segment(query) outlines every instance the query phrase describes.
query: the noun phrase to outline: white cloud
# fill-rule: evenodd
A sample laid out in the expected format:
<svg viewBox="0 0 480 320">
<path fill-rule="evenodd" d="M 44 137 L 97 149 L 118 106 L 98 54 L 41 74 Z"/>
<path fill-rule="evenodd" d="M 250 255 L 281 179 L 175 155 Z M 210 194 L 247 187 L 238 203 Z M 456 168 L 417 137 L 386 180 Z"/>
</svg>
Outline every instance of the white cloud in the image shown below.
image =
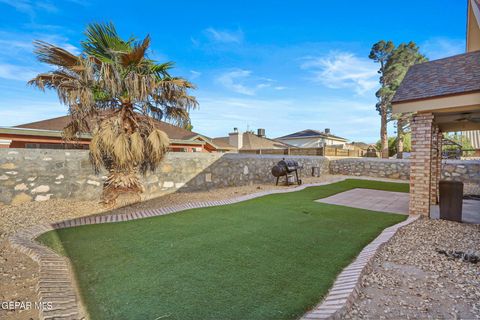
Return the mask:
<svg viewBox="0 0 480 320">
<path fill-rule="evenodd" d="M 200 77 L 202 73 L 194 70 L 190 70 L 190 75 L 191 73 L 190 79 L 194 79 L 199 77 L 199 75 Z"/>
<path fill-rule="evenodd" d="M 20 66 L 9 64 L 4 64 L 0 63 L 0 78 L 8 79 L 11 80 L 26 81 L 30 80 L 36 76 L 39 72 L 37 72 L 27 67 Z"/>
<path fill-rule="evenodd" d="M 35 6 L 40 9 L 48 12 L 52 12 L 54 13 L 59 11 L 57 7 L 55 6 L 53 2 L 47 1 L 34 1 Z"/>
<path fill-rule="evenodd" d="M 40 71 L 47 71 L 48 67 L 40 63 L 36 58 L 33 52 L 34 51 L 33 40 L 38 39 L 47 42 L 65 49 L 75 54 L 79 54 L 80 50 L 76 47 L 68 43 L 68 39 L 60 35 L 52 34 L 37 34 L 15 33 L 4 32 L 0 31 L 0 46 L 2 49 L 0 52 L 0 78 L 21 81 L 27 81 L 35 77 Z"/>
<path fill-rule="evenodd" d="M 32 17 L 35 15 L 37 10 L 49 12 L 54 13 L 58 12 L 58 9 L 53 2 L 49 1 L 42 1 L 20 0 L 0 0 L 0 4 L 1 3 L 8 5 L 12 7 L 16 10 L 20 12 L 24 13 Z"/>
<path fill-rule="evenodd" d="M 33 46 L 32 42 L 30 42 L 18 40 L 13 39 L 11 40 L 0 39 L 0 45 L 3 47 L 7 47 L 11 50 L 13 48 L 19 50 L 31 51 L 33 50 Z"/>
<path fill-rule="evenodd" d="M 362 95 L 376 88 L 378 84 L 378 75 L 377 71 L 378 67 L 374 62 L 366 58 L 358 58 L 355 54 L 347 52 L 331 52 L 327 55 L 318 57 L 309 57 L 305 58 L 306 62 L 301 65 L 302 69 L 310 71 L 313 75 L 312 80 L 328 87 L 337 89 L 342 88 L 348 88 L 352 89 L 358 94 Z"/>
<path fill-rule="evenodd" d="M 280 91 L 287 89 L 287 87 L 283 86 L 275 86 L 274 89 Z"/>
<path fill-rule="evenodd" d="M 249 95 L 255 95 L 255 88 L 249 87 L 247 85 L 243 84 L 243 80 L 247 78 L 251 75 L 251 71 L 238 69 L 239 70 L 230 71 L 223 74 L 218 77 L 216 81 L 228 89 L 240 94 Z"/>
<path fill-rule="evenodd" d="M 259 83 L 261 84 L 257 84 L 256 87 L 258 89 L 267 88 L 272 86 L 268 83 Z"/>
<path fill-rule="evenodd" d="M 33 42 L 36 40 L 40 40 L 60 47 L 74 54 L 80 54 L 80 49 L 69 43 L 68 38 L 58 34 L 30 33 L 4 32 L 0 31 L 0 46 L 3 48 L 0 52 L 0 56 L 6 56 L 10 58 L 17 58 L 20 53 L 23 57 L 26 53 L 32 55 L 34 49 Z"/>
<path fill-rule="evenodd" d="M 434 60 L 442 58 L 451 56 L 465 52 L 465 41 L 462 39 L 455 39 L 443 38 L 434 38 L 430 39 L 419 45 L 420 51 L 426 55 L 430 60 Z"/>
<path fill-rule="evenodd" d="M 257 77 L 252 75 L 252 71 L 248 70 L 239 69 L 235 69 L 224 73 L 217 77 L 216 82 L 220 84 L 226 88 L 234 92 L 239 93 L 244 95 L 253 96 L 259 91 L 263 89 L 270 88 L 275 80 L 267 78 L 261 77 Z"/>
<path fill-rule="evenodd" d="M 330 128 L 334 134 L 356 141 L 372 142 L 378 140 L 380 119 L 375 109 L 375 98 L 369 99 L 343 99 L 336 97 L 313 98 L 309 97 L 305 98 L 298 96 L 293 99 L 280 99 L 260 97 L 232 97 L 202 92 L 198 92 L 198 96 L 201 108 L 197 111 L 192 112 L 192 122 L 196 131 L 213 137 L 224 136 L 236 126 L 243 131 L 248 128 L 254 130 L 258 128 L 265 128 L 268 137 L 278 137 L 298 131 L 308 129 L 324 130 L 324 128 Z"/>
<path fill-rule="evenodd" d="M 236 31 L 224 30 L 218 30 L 211 27 L 204 30 L 205 34 L 212 40 L 223 43 L 240 43 L 243 41 L 244 35 L 242 31 L 240 29 Z"/>
</svg>

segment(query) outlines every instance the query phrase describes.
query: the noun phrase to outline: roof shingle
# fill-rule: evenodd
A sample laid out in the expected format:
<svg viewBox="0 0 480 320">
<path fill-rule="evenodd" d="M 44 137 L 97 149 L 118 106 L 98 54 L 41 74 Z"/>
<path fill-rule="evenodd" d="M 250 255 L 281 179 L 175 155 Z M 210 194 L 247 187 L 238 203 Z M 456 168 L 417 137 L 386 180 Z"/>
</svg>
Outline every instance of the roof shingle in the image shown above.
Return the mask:
<svg viewBox="0 0 480 320">
<path fill-rule="evenodd" d="M 293 146 L 287 144 L 280 141 L 274 140 L 264 137 L 260 137 L 250 132 L 244 132 L 242 140 L 242 150 L 248 150 L 271 149 L 286 149 Z M 212 142 L 218 145 L 218 146 L 225 147 L 229 146 L 229 149 L 236 149 L 229 144 L 229 137 L 219 137 L 212 139 Z"/>
<path fill-rule="evenodd" d="M 442 59 L 427 62 L 415 65 L 409 68 L 391 103 L 395 103 L 458 94 L 480 91 L 480 50 L 468 53 L 462 54 Z"/>
<path fill-rule="evenodd" d="M 327 133 L 316 130 L 308 129 L 301 131 L 277 138 L 278 139 L 298 138 L 309 137 L 322 137 L 348 141 L 347 140 L 347 139 Z"/>
</svg>

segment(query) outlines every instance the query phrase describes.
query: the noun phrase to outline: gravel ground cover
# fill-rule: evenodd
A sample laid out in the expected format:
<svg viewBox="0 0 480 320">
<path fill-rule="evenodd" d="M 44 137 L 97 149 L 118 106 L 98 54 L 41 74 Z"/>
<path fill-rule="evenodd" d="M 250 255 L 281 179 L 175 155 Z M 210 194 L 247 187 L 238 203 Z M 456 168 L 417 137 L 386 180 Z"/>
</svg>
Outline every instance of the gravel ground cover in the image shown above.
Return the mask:
<svg viewBox="0 0 480 320">
<path fill-rule="evenodd" d="M 480 255 L 480 225 L 472 225 L 440 220 L 421 219 L 400 230 L 398 234 L 380 251 L 375 260 L 370 273 L 366 274 L 362 280 L 363 288 L 358 299 L 346 318 L 351 319 L 480 319 L 480 262 L 475 264 L 441 254 L 439 250 L 447 250 L 459 251 L 476 255 Z"/>
</svg>

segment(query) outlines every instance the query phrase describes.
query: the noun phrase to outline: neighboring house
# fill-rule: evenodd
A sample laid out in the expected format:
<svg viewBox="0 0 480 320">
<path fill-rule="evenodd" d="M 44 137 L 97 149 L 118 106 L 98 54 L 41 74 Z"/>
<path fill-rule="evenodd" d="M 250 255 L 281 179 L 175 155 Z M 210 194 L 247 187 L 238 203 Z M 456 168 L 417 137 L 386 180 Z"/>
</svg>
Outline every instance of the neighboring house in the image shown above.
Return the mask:
<svg viewBox="0 0 480 320">
<path fill-rule="evenodd" d="M 282 142 L 266 138 L 264 129 L 258 129 L 257 134 L 250 132 L 245 132 L 243 133 L 239 132 L 237 128 L 234 128 L 234 130 L 231 134 L 230 132 L 228 137 L 220 137 L 212 139 L 212 142 L 219 147 L 230 148 L 228 151 L 233 152 L 254 150 L 271 149 L 286 149 L 294 146 L 292 146 Z"/>
<path fill-rule="evenodd" d="M 392 113 L 413 113 L 411 124 L 412 138 L 412 150 L 410 160 L 410 214 L 430 215 L 431 206 L 439 203 L 439 181 L 441 177 L 441 147 L 443 133 L 448 132 L 480 130 L 480 0 L 468 0 L 467 23 L 466 53 L 418 64 L 409 68 L 392 101 Z"/>
<path fill-rule="evenodd" d="M 302 148 L 315 148 L 327 146 L 340 146 L 344 147 L 347 143 L 347 139 L 331 134 L 330 129 L 326 128 L 324 132 L 319 131 L 310 129 L 305 130 L 277 138 L 276 140 L 280 141 L 287 144 Z"/>
<path fill-rule="evenodd" d="M 359 150 L 364 157 L 379 157 L 379 152 L 378 152 L 375 144 L 370 144 L 362 142 L 350 142 L 352 143 L 347 143 L 344 148 L 350 150 Z"/>
<path fill-rule="evenodd" d="M 87 133 L 79 135 L 79 139 L 77 144 L 67 144 L 62 139 L 62 131 L 70 121 L 70 116 L 58 117 L 11 127 L 0 127 L 0 147 L 7 148 L 29 148 L 52 149 L 87 149 L 91 139 L 91 135 Z M 156 127 L 166 133 L 170 139 L 170 150 L 174 152 L 223 152 L 223 149 L 218 147 L 206 137 L 194 132 L 183 129 L 161 121 L 156 121 Z"/>
<path fill-rule="evenodd" d="M 375 144 L 370 144 L 362 142 L 356 142 L 352 141 L 352 142 L 345 144 L 345 148 L 355 150 L 367 150 L 373 147 L 374 148 L 375 148 Z"/>
</svg>

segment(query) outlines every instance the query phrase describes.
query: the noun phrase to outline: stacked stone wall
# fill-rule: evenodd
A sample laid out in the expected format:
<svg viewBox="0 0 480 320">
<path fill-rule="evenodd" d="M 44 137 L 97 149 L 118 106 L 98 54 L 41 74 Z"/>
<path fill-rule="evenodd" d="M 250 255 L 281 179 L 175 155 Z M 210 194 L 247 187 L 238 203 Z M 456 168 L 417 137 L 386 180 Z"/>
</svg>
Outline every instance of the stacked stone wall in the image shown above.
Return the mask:
<svg viewBox="0 0 480 320">
<path fill-rule="evenodd" d="M 271 174 L 271 167 L 283 158 L 297 160 L 303 167 L 302 175 L 310 175 L 312 167 L 320 167 L 320 174 L 338 174 L 352 176 L 363 176 L 398 179 L 408 181 L 410 177 L 410 160 L 389 160 L 366 158 L 353 158 L 331 159 L 319 156 L 254 155 L 248 154 L 180 153 L 169 153 L 156 172 L 147 174 L 142 180 L 145 190 L 142 196 L 143 200 L 152 198 L 176 191 L 191 191 L 206 190 L 223 187 L 249 185 L 261 183 L 275 183 L 275 179 Z M 20 203 L 30 201 L 42 201 L 54 198 L 69 198 L 83 200 L 94 200 L 100 198 L 103 183 L 106 178 L 106 172 L 95 175 L 88 158 L 88 151 L 82 150 L 4 149 L 0 149 L 0 204 Z M 464 181 L 466 193 L 480 194 L 480 161 L 447 160 L 442 162 L 442 180 Z"/>
<path fill-rule="evenodd" d="M 100 198 L 103 184 L 106 178 L 106 172 L 95 175 L 88 158 L 88 151 L 82 150 L 9 149 L 0 149 L 0 203 L 6 204 L 33 201 L 43 201 L 52 198 L 70 198 L 82 200 L 92 200 Z M 320 167 L 322 174 L 329 174 L 328 159 L 324 157 L 233 154 L 205 153 L 169 153 L 156 171 L 141 178 L 146 191 L 142 195 L 143 200 L 152 198 L 176 191 L 188 191 L 205 190 L 222 187 L 248 185 L 258 183 L 274 183 L 275 179 L 271 174 L 271 167 L 284 158 L 296 160 L 307 169 L 313 166 Z"/>
</svg>

